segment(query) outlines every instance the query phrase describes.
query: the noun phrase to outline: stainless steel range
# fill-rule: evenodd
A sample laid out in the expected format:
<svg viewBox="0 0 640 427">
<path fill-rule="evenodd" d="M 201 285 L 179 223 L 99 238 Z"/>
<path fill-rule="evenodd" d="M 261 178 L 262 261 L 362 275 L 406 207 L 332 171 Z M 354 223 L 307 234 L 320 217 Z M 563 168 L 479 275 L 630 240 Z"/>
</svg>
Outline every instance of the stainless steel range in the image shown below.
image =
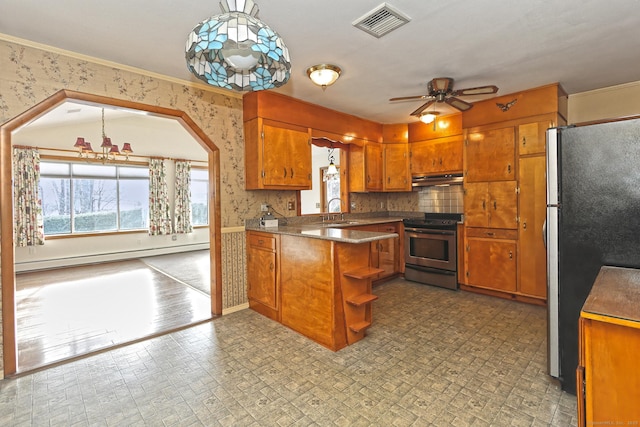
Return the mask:
<svg viewBox="0 0 640 427">
<path fill-rule="evenodd" d="M 421 283 L 453 289 L 458 289 L 457 270 L 457 224 L 462 221 L 463 215 L 459 213 L 425 213 L 424 218 L 403 219 L 405 231 L 405 279 Z"/>
</svg>

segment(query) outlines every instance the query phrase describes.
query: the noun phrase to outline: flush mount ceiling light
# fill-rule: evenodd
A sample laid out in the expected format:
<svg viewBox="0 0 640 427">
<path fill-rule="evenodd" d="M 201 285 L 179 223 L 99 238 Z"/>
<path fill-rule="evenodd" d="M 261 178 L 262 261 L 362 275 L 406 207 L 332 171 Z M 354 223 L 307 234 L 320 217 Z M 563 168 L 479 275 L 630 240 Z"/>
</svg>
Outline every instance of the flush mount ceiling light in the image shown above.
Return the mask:
<svg viewBox="0 0 640 427">
<path fill-rule="evenodd" d="M 334 65 L 328 64 L 320 64 L 307 68 L 307 75 L 315 85 L 321 86 L 324 91 L 328 85 L 329 86 L 336 82 L 339 77 L 341 73 L 340 67 Z"/>
<path fill-rule="evenodd" d="M 434 111 L 430 111 L 432 112 L 425 113 L 420 116 L 420 121 L 426 124 L 428 124 L 433 123 L 439 113 L 440 112 Z"/>
<path fill-rule="evenodd" d="M 291 67 L 288 49 L 280 36 L 257 17 L 259 10 L 257 5 L 251 0 L 227 0 L 219 4 L 223 13 L 209 18 L 197 25 L 189 35 L 186 44 L 186 59 L 189 70 L 199 79 L 213 86 L 240 91 L 256 91 L 280 87 L 289 80 Z"/>
</svg>

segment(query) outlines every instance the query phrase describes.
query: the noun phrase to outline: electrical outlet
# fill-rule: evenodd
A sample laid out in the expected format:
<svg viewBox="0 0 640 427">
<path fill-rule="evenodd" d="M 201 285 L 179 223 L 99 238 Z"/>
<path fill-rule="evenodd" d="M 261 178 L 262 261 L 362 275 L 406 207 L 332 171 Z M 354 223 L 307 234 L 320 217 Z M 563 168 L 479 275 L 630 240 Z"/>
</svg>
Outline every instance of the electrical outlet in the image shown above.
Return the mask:
<svg viewBox="0 0 640 427">
<path fill-rule="evenodd" d="M 293 201 L 289 201 L 287 205 L 288 210 L 295 210 L 295 202 Z"/>
<path fill-rule="evenodd" d="M 268 210 L 268 204 L 264 203 L 262 203 L 260 208 L 262 212 L 267 212 Z"/>
</svg>

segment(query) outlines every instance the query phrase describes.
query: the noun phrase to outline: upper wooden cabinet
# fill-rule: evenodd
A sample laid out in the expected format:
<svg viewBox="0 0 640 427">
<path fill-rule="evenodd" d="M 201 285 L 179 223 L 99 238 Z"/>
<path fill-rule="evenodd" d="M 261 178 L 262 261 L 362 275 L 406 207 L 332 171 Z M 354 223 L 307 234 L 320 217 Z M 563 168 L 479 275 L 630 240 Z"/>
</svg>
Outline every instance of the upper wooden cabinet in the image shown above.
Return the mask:
<svg viewBox="0 0 640 427">
<path fill-rule="evenodd" d="M 496 181 L 506 181 L 515 180 L 516 159 L 515 138 L 515 127 L 507 127 L 505 128 L 469 132 L 466 137 L 465 145 L 465 182 Z"/>
<path fill-rule="evenodd" d="M 513 229 L 517 228 L 517 181 L 497 181 L 493 182 L 464 183 L 464 205 L 465 227 L 485 227 L 492 228 Z"/>
<path fill-rule="evenodd" d="M 361 146 L 351 145 L 349 148 L 349 191 L 354 192 L 383 191 L 383 145 L 378 143 L 371 143 L 367 142 Z"/>
<path fill-rule="evenodd" d="M 546 145 L 546 130 L 550 127 L 555 126 L 555 124 L 549 121 L 544 121 L 540 122 L 536 122 L 524 124 L 518 126 L 518 155 L 541 154 L 545 153 Z"/>
<path fill-rule="evenodd" d="M 249 190 L 260 189 L 310 189 L 312 184 L 311 132 L 308 128 L 271 121 L 260 118 L 257 118 L 244 123 L 245 135 L 245 188 Z"/>
<path fill-rule="evenodd" d="M 408 144 L 384 144 L 383 156 L 384 160 L 384 181 L 383 185 L 385 191 L 411 191 L 411 179 L 409 171 L 409 153 Z"/>
<path fill-rule="evenodd" d="M 410 144 L 411 148 L 410 164 L 411 174 L 422 175 L 432 175 L 452 173 L 461 173 L 463 170 L 463 143 L 464 139 L 462 135 L 452 136 L 453 137 L 440 138 L 433 140 L 414 142 Z"/>
</svg>

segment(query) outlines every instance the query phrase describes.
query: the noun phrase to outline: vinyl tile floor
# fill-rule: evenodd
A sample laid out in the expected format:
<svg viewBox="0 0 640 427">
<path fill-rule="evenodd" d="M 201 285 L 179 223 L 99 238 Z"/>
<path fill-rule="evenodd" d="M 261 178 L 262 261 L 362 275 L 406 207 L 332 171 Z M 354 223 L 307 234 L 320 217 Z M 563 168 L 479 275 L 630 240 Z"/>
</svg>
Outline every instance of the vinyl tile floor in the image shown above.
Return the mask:
<svg viewBox="0 0 640 427">
<path fill-rule="evenodd" d="M 334 353 L 295 332 L 248 309 L 229 314 L 206 323 L 17 378 L 0 380 L 0 425 L 23 426 L 118 426 L 122 425 L 221 426 L 571 426 L 576 424 L 576 397 L 561 391 L 557 383 L 546 374 L 546 309 L 465 292 L 456 292 L 396 279 L 373 289 L 380 298 L 373 305 L 373 324 L 364 340 Z"/>
</svg>

